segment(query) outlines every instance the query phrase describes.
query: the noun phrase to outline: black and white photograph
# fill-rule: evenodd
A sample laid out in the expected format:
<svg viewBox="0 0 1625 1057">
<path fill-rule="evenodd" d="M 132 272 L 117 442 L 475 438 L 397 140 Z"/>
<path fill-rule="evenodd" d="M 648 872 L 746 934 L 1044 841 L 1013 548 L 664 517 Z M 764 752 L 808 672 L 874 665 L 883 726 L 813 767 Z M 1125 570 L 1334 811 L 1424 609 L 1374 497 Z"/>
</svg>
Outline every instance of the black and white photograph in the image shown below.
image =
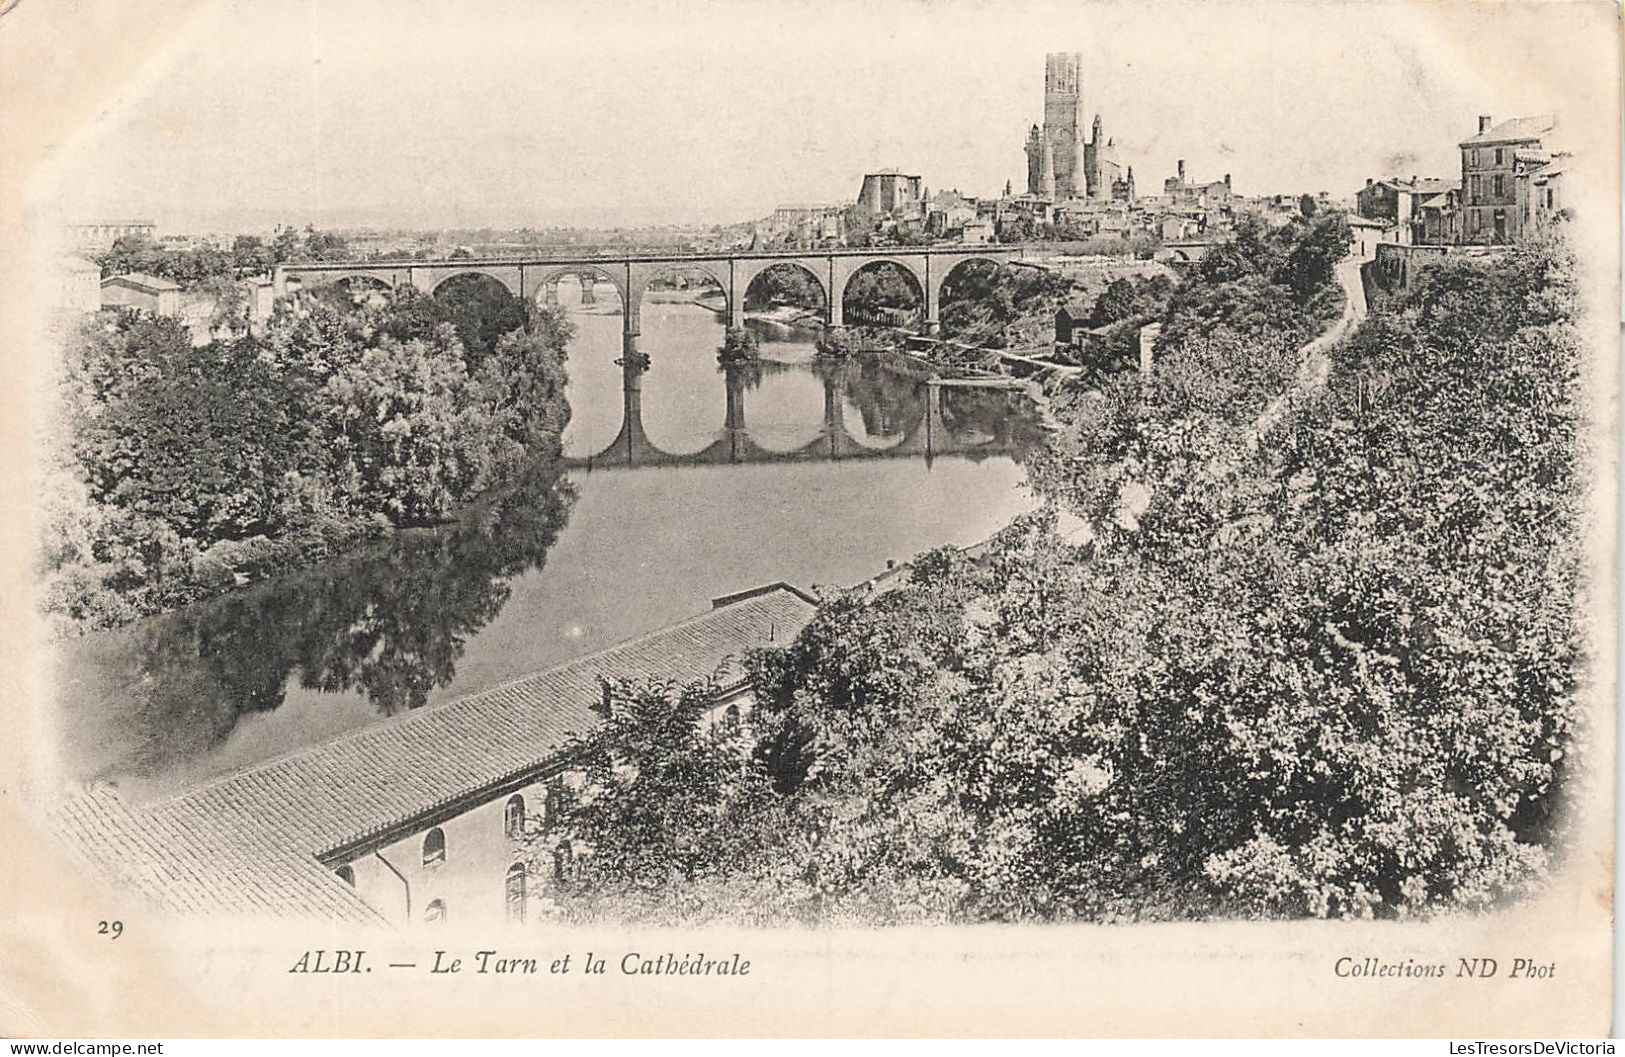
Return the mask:
<svg viewBox="0 0 1625 1057">
<path fill-rule="evenodd" d="M 1620 189 L 1620 10 L 1615 3 L 1269 0 L 1048 3 L 411 0 L 0 3 L 0 286 L 8 385 L 3 436 L 7 747 L 1 815 L 0 1033 L 11 1037 L 745 1035 L 1605 1037 L 1612 1032 Z"/>
</svg>

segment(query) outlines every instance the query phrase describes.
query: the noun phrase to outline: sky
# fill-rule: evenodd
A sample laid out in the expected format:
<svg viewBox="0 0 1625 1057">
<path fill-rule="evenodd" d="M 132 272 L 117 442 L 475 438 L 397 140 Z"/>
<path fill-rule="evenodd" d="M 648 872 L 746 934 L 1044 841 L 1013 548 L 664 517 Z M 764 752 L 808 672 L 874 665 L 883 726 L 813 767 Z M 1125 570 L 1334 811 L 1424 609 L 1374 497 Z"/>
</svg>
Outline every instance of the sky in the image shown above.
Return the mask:
<svg viewBox="0 0 1625 1057">
<path fill-rule="evenodd" d="M 265 229 L 275 223 L 420 227 L 733 222 L 767 214 L 776 204 L 852 199 L 865 171 L 891 166 L 922 175 L 928 187 L 992 196 L 1010 180 L 1023 189 L 1025 129 L 1042 119 L 1044 53 L 1082 52 L 1086 114 L 1100 113 L 1143 193 L 1155 192 L 1182 157 L 1193 180 L 1231 177 L 1239 194 L 1324 191 L 1346 197 L 1368 177 L 1457 174 L 1457 142 L 1474 132 L 1476 117 L 1605 109 L 1613 79 L 1573 76 L 1608 57 L 1607 24 L 1568 5 L 1255 2 L 1043 3 L 891 0 L 737 3 L 223 0 L 205 4 L 98 102 L 92 118 L 62 132 L 34 192 L 71 218 L 149 217 L 166 231 Z M 51 17 L 95 19 L 97 5 L 70 2 Z"/>
</svg>

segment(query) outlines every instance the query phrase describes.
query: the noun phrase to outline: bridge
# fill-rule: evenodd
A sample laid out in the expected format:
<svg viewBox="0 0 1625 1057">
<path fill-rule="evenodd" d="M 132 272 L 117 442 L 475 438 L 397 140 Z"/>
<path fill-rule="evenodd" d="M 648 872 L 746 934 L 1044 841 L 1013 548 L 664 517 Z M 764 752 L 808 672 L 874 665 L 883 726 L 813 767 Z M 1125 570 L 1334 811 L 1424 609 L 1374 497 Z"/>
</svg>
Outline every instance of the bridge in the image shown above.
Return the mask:
<svg viewBox="0 0 1625 1057">
<path fill-rule="evenodd" d="M 273 291 L 278 298 L 290 293 L 290 283 L 300 288 L 361 279 L 388 288 L 410 285 L 430 295 L 451 278 L 475 274 L 496 281 L 518 298 L 552 300 L 561 279 L 584 276 L 614 285 L 623 307 L 623 334 L 631 340 L 640 335 L 641 297 L 654 281 L 676 275 L 704 275 L 721 288 L 729 327 L 743 325 L 745 296 L 753 282 L 769 269 L 783 265 L 800 269 L 814 280 L 823 295 L 826 326 L 844 326 L 843 301 L 851 278 L 868 267 L 887 261 L 911 276 L 920 295 L 926 333 L 939 331 L 939 305 L 944 284 L 958 266 L 976 260 L 999 266 L 1020 258 L 1024 251 L 990 246 L 957 246 L 948 248 L 846 249 L 685 254 L 581 255 L 510 259 L 413 260 L 299 263 L 277 265 L 273 274 Z M 583 290 L 590 296 L 594 282 L 583 282 Z"/>
<path fill-rule="evenodd" d="M 995 455 L 1016 455 L 1024 441 L 1002 424 L 994 435 L 967 427 L 954 412 L 965 408 L 964 400 L 986 399 L 986 390 L 957 389 L 934 380 L 925 384 L 925 398 L 912 420 L 900 425 L 895 434 L 880 442 L 859 440 L 845 425 L 845 383 L 835 373 L 824 377 L 823 421 L 814 438 L 787 451 L 768 447 L 753 438 L 746 416 L 747 368 L 732 365 L 720 371 L 726 391 L 725 419 L 714 440 L 699 451 L 684 453 L 664 452 L 649 437 L 643 425 L 641 392 L 644 367 L 636 362 L 623 362 L 623 421 L 616 438 L 602 450 L 589 456 L 566 458 L 566 466 L 588 470 L 641 467 L 904 458 L 924 458 L 928 464 L 937 456 L 958 455 L 977 459 Z"/>
</svg>

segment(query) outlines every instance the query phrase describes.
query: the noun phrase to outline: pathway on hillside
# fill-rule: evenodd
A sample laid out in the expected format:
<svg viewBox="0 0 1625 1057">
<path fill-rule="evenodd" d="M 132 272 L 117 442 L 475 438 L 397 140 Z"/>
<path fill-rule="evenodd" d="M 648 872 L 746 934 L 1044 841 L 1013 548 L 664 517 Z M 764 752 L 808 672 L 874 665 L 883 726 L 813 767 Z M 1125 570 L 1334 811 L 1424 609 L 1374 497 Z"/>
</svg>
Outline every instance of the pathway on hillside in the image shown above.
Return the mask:
<svg viewBox="0 0 1625 1057">
<path fill-rule="evenodd" d="M 1278 425 L 1290 404 L 1298 395 L 1323 388 L 1328 378 L 1330 366 L 1329 349 L 1352 331 L 1367 314 L 1367 305 L 1360 271 L 1361 259 L 1350 256 L 1335 266 L 1334 275 L 1346 294 L 1342 316 L 1330 327 L 1303 347 L 1299 370 L 1294 384 L 1270 402 L 1251 427 L 1247 439 L 1248 450 L 1254 449 L 1263 435 Z"/>
<path fill-rule="evenodd" d="M 1262 437 L 1279 424 L 1293 402 L 1305 393 L 1316 391 L 1325 385 L 1329 375 L 1331 348 L 1351 332 L 1366 315 L 1367 307 L 1360 271 L 1361 259 L 1349 257 L 1334 267 L 1334 276 L 1344 290 L 1345 300 L 1342 315 L 1323 333 L 1306 343 L 1302 348 L 1299 368 L 1293 384 L 1271 401 L 1248 428 L 1244 441 L 1245 451 L 1254 452 Z M 1139 518 L 1149 506 L 1152 491 L 1142 482 L 1133 482 L 1123 487 L 1113 519 L 1120 527 L 1132 531 L 1137 528 Z M 1235 465 L 1226 459 L 1215 459 L 1208 471 L 1217 478 L 1235 471 Z"/>
</svg>

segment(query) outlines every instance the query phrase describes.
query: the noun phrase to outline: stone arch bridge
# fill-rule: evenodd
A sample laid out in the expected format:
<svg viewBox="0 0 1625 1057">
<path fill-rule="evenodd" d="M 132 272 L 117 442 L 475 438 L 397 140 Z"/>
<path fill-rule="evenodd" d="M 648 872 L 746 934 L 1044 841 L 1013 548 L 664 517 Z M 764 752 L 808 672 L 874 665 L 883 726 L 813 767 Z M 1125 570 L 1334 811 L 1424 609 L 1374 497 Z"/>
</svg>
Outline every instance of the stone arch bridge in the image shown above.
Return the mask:
<svg viewBox="0 0 1625 1057">
<path fill-rule="evenodd" d="M 913 278 L 920 292 L 927 334 L 939 330 L 939 306 L 944 283 L 957 266 L 974 260 L 1003 265 L 1023 256 L 1020 248 L 952 247 L 765 252 L 741 251 L 709 254 L 548 256 L 533 259 L 339 262 L 284 264 L 274 268 L 273 286 L 276 297 L 288 294 L 290 279 L 305 287 L 363 277 L 391 287 L 408 284 L 430 294 L 447 280 L 467 274 L 483 275 L 503 285 L 511 294 L 527 300 L 545 296 L 565 276 L 594 276 L 612 284 L 620 295 L 626 337 L 639 336 L 642 294 L 654 281 L 675 272 L 707 275 L 723 290 L 729 326 L 742 326 L 744 297 L 753 280 L 769 269 L 780 264 L 801 268 L 817 282 L 824 296 L 827 326 L 844 326 L 843 301 L 849 282 L 858 271 L 878 262 L 892 262 Z"/>
<path fill-rule="evenodd" d="M 937 456 L 956 455 L 972 458 L 1017 454 L 1021 448 L 1019 439 L 1005 432 L 987 436 L 958 427 L 944 408 L 944 388 L 960 384 L 933 379 L 924 384 L 924 402 L 895 435 L 880 443 L 862 441 L 847 427 L 843 403 L 846 383 L 834 375 L 824 376 L 823 423 L 815 435 L 790 448 L 767 447 L 752 434 L 746 415 L 746 386 L 743 367 L 731 366 L 721 370 L 726 399 L 724 420 L 714 439 L 698 451 L 676 454 L 663 450 L 648 436 L 642 416 L 642 366 L 629 360 L 623 364 L 623 402 L 621 426 L 615 438 L 601 450 L 586 456 L 565 458 L 567 467 L 591 470 L 641 467 L 902 458 L 923 458 L 928 464 Z M 1019 384 L 1004 380 L 1010 384 L 978 388 L 1019 389 Z"/>
</svg>

